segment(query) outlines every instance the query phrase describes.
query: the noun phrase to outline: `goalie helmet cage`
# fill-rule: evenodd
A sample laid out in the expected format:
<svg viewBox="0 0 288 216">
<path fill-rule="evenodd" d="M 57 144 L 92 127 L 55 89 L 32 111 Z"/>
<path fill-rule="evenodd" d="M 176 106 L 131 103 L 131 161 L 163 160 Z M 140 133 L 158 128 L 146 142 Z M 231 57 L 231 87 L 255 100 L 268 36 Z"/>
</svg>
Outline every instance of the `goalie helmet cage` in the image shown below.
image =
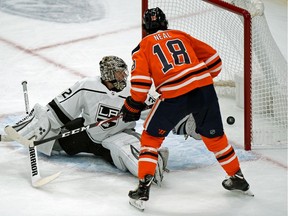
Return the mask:
<svg viewBox="0 0 288 216">
<path fill-rule="evenodd" d="M 251 146 L 256 147 L 270 146 L 281 147 L 287 144 L 287 63 L 276 44 L 271 34 L 264 15 L 264 4 L 259 0 L 189 0 L 142 0 L 142 16 L 147 8 L 160 7 L 166 15 L 170 29 L 176 29 L 184 31 L 201 40 L 206 42 L 215 48 L 221 56 L 223 62 L 222 71 L 216 79 L 214 79 L 217 93 L 225 96 L 234 97 L 238 106 L 244 109 L 244 150 L 251 150 Z M 142 37 L 145 37 L 145 33 L 142 29 Z"/>
</svg>

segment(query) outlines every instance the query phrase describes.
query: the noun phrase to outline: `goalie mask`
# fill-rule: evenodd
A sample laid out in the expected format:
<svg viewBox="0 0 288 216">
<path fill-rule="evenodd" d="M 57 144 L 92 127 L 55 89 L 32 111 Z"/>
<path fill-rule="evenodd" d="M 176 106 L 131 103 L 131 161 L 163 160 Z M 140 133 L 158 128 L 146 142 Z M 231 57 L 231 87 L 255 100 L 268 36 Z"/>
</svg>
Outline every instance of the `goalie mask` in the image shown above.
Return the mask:
<svg viewBox="0 0 288 216">
<path fill-rule="evenodd" d="M 156 7 L 156 8 L 147 9 L 144 14 L 143 19 L 143 27 L 148 34 L 154 33 L 158 31 L 159 30 L 167 30 L 168 26 L 168 21 L 166 20 L 166 16 L 160 8 Z"/>
<path fill-rule="evenodd" d="M 121 91 L 125 88 L 127 84 L 126 85 L 127 80 L 128 72 L 126 63 L 120 58 L 116 56 L 106 56 L 102 58 L 102 59 L 99 63 L 100 67 L 101 79 L 104 81 L 108 81 L 112 83 L 114 87 L 117 91 Z M 124 72 L 124 77 L 119 73 L 123 72 L 122 73 Z"/>
</svg>

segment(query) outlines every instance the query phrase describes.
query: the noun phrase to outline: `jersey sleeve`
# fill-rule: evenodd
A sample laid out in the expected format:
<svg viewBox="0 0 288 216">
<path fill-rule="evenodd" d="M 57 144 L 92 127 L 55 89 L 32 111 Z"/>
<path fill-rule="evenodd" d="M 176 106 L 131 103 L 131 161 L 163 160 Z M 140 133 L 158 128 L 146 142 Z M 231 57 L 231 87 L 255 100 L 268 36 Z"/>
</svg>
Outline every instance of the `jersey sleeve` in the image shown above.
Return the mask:
<svg viewBox="0 0 288 216">
<path fill-rule="evenodd" d="M 222 68 L 222 62 L 220 57 L 217 51 L 207 44 L 201 41 L 196 39 L 191 36 L 189 36 L 191 40 L 192 43 L 191 44 L 194 50 L 197 57 L 198 57 L 199 61 L 203 61 L 206 65 L 210 73 L 213 78 L 217 76 L 220 72 Z"/>
<path fill-rule="evenodd" d="M 140 43 L 132 52 L 132 58 L 133 64 L 131 70 L 131 88 L 130 92 L 133 99 L 138 102 L 143 102 L 147 99 L 147 95 L 152 85 L 152 80 L 151 75 L 150 75 L 148 66 L 147 59 L 143 50 L 144 49 L 140 47 Z"/>
<path fill-rule="evenodd" d="M 48 105 L 49 109 L 54 113 L 61 122 L 64 125 L 77 117 L 81 114 L 83 105 L 82 96 L 82 92 L 79 90 L 82 88 L 83 82 L 82 80 L 77 82 L 74 85 L 69 88 L 68 88 L 61 93 L 52 100 Z"/>
</svg>

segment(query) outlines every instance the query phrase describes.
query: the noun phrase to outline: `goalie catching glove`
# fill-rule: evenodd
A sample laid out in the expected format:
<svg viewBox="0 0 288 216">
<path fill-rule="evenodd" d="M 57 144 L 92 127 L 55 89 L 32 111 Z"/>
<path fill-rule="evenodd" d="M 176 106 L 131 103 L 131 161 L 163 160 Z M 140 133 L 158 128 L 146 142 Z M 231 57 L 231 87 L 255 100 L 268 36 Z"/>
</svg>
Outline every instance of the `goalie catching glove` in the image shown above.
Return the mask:
<svg viewBox="0 0 288 216">
<path fill-rule="evenodd" d="M 29 140 L 33 139 L 37 141 L 44 139 L 45 139 L 58 135 L 61 129 L 60 128 L 61 126 L 57 124 L 48 108 L 42 106 L 38 104 L 35 104 L 35 105 L 29 114 L 23 119 L 18 122 L 15 125 L 11 125 L 20 135 Z M 51 155 L 52 148 L 54 144 L 55 140 L 51 140 L 53 141 L 48 142 L 44 145 L 38 146 L 37 150 L 47 155 Z"/>
<path fill-rule="evenodd" d="M 35 140 L 39 140 L 43 139 L 50 130 L 51 126 L 49 120 L 47 116 L 47 109 L 38 104 L 36 104 L 28 115 L 24 118 L 12 126 L 16 131 L 24 137 L 30 140 L 35 139 Z"/>
<path fill-rule="evenodd" d="M 131 96 L 128 96 L 125 101 L 120 112 L 122 113 L 122 117 L 124 122 L 127 122 L 136 121 L 140 119 L 141 111 L 145 108 L 145 104 L 137 101 L 133 100 Z"/>
</svg>

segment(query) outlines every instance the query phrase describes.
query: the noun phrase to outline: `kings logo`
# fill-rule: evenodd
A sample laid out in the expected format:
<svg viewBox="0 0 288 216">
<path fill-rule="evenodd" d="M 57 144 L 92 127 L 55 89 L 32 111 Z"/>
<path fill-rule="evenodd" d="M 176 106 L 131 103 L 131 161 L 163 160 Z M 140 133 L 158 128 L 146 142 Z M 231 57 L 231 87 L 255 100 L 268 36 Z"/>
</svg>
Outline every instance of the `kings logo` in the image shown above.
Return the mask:
<svg viewBox="0 0 288 216">
<path fill-rule="evenodd" d="M 97 116 L 96 122 L 97 120 L 97 122 L 109 119 L 118 115 L 119 114 L 119 110 L 114 107 L 110 107 L 106 105 L 100 104 L 99 105 Z M 105 130 L 106 129 L 112 129 L 110 128 L 116 126 L 117 122 L 117 120 L 115 120 L 101 125 L 100 127 Z"/>
</svg>

